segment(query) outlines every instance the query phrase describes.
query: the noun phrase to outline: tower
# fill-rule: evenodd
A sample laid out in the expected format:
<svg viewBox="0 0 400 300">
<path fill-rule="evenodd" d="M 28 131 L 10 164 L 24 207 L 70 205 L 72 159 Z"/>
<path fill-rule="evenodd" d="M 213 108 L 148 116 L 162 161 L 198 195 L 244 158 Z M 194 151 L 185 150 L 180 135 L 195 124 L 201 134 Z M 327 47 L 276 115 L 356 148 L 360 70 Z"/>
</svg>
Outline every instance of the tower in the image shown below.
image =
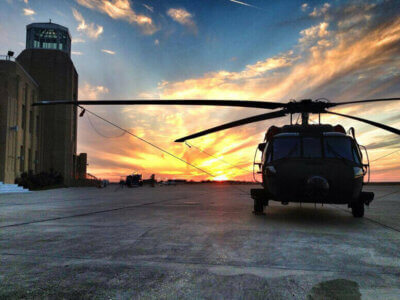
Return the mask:
<svg viewBox="0 0 400 300">
<path fill-rule="evenodd" d="M 59 50 L 71 55 L 71 37 L 68 28 L 54 23 L 48 22 L 50 23 L 33 23 L 27 26 L 26 43 L 26 49 L 48 49 Z"/>
<path fill-rule="evenodd" d="M 66 100 L 76 101 L 78 96 L 78 74 L 70 57 L 71 47 L 71 39 L 68 28 L 51 22 L 47 23 L 34 23 L 27 26 L 26 49 L 22 51 L 17 60 L 39 85 L 39 101 Z M 72 106 L 56 106 L 40 107 L 39 112 L 39 128 L 40 132 L 39 147 L 39 170 L 47 172 L 51 170 L 61 173 L 67 186 L 72 184 L 76 174 L 77 117 L 77 107 Z"/>
</svg>

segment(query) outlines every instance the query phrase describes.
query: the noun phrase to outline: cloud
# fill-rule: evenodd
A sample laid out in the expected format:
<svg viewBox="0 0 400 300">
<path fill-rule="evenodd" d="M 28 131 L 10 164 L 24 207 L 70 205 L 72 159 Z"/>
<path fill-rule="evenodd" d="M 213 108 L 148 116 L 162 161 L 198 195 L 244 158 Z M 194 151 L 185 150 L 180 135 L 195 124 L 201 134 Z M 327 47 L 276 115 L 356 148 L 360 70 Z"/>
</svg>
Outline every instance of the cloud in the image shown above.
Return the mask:
<svg viewBox="0 0 400 300">
<path fill-rule="evenodd" d="M 103 32 L 103 26 L 97 25 L 93 23 L 87 24 L 85 20 L 81 14 L 75 9 L 74 8 L 72 9 L 74 18 L 79 22 L 79 24 L 77 28 L 77 31 L 85 33 L 89 38 L 93 39 L 97 39 Z"/>
<path fill-rule="evenodd" d="M 369 150 L 376 149 L 389 148 L 400 148 L 400 140 L 398 136 L 385 136 L 382 138 L 377 138 L 377 141 L 374 141 L 370 143 L 367 145 L 366 146 Z"/>
<path fill-rule="evenodd" d="M 83 52 L 77 51 L 72 51 L 71 54 L 74 55 L 80 56 L 83 55 Z"/>
<path fill-rule="evenodd" d="M 182 8 L 170 8 L 167 12 L 167 13 L 173 20 L 190 29 L 191 30 L 195 33 L 197 33 L 197 27 L 194 21 L 193 20 L 193 15 L 186 10 Z"/>
<path fill-rule="evenodd" d="M 31 16 L 37 13 L 32 9 L 28 8 L 23 8 L 23 14 L 26 16 Z"/>
<path fill-rule="evenodd" d="M 290 50 L 271 56 L 261 57 L 238 70 L 216 69 L 203 75 L 176 81 L 166 78 L 152 89 L 141 94 L 142 98 L 221 99 L 262 99 L 270 101 L 287 101 L 292 98 L 296 99 L 325 97 L 334 101 L 365 99 L 377 97 L 394 97 L 400 95 L 400 18 L 397 13 L 388 18 L 387 7 L 377 5 L 368 9 L 362 5 L 350 10 L 348 5 L 326 11 L 323 22 L 311 18 L 313 24 L 299 31 L 298 41 Z M 237 119 L 259 114 L 260 110 L 235 108 L 142 106 L 143 107 L 124 107 L 119 110 L 103 109 L 102 114 L 134 132 L 211 173 L 239 179 L 251 180 L 251 175 L 240 169 L 236 169 L 185 145 L 173 143 L 174 139 Z M 105 140 L 93 135 L 93 130 L 82 131 L 80 146 L 90 154 L 90 171 L 97 175 L 106 174 L 112 178 L 119 179 L 119 175 L 140 166 L 145 177 L 155 172 L 158 178 L 172 178 L 205 179 L 209 177 L 177 161 L 163 156 L 156 150 L 132 138 L 125 137 L 117 140 Z M 276 120 L 256 123 L 212 134 L 190 141 L 195 145 L 208 152 L 239 166 L 251 169 L 255 146 L 263 139 L 266 129 L 273 124 L 279 126 L 288 123 L 288 118 L 281 118 Z M 370 146 L 370 158 L 375 159 L 393 150 L 381 147 L 398 147 L 393 135 L 364 123 L 328 115 L 322 115 L 323 123 L 342 124 L 347 128 L 354 125 L 359 143 Z M 369 119 L 395 127 L 400 127 L 398 116 L 400 111 L 399 102 L 352 106 L 344 106 L 333 111 Z M 399 177 L 400 159 L 395 155 L 373 163 L 372 180 L 391 180 Z M 369 18 L 357 17 L 369 15 Z"/>
<path fill-rule="evenodd" d="M 101 49 L 102 52 L 112 55 L 115 55 L 117 53 L 114 51 L 105 49 Z"/>
<path fill-rule="evenodd" d="M 327 41 L 323 39 L 321 39 L 326 37 L 329 35 L 329 31 L 326 29 L 330 26 L 327 22 L 323 22 L 319 24 L 308 28 L 301 31 L 300 33 L 301 37 L 299 40 L 300 44 L 308 44 L 308 42 L 317 40 L 320 41 Z"/>
<path fill-rule="evenodd" d="M 288 99 L 305 95 L 312 96 L 323 96 L 327 91 L 337 97 L 341 91 L 343 95 L 368 95 L 368 90 L 372 90 L 371 81 L 380 82 L 380 76 L 394 76 L 388 74 L 389 68 L 400 64 L 400 59 L 396 56 L 400 53 L 400 49 L 396 46 L 400 39 L 400 18 L 395 18 L 370 28 L 362 26 L 360 31 L 334 30 L 328 31 L 329 23 L 323 22 L 300 31 L 299 44 L 294 47 L 292 51 L 248 65 L 242 72 L 231 72 L 223 70 L 205 74 L 203 77 L 188 79 L 184 81 L 165 84 L 162 89 L 162 97 L 170 97 L 188 98 L 192 97 L 213 98 L 213 97 L 239 99 L 259 98 L 268 99 Z M 341 86 L 340 90 L 329 90 L 334 86 Z M 282 72 L 269 72 L 278 70 L 284 67 L 288 67 Z M 356 84 L 358 87 L 356 91 L 350 88 Z M 362 73 L 367 79 L 357 78 Z M 307 42 L 310 47 L 301 47 Z M 348 82 L 344 82 L 348 77 L 353 78 Z"/>
<path fill-rule="evenodd" d="M 306 3 L 303 3 L 301 6 L 301 10 L 304 11 L 306 11 L 309 7 L 310 6 Z"/>
<path fill-rule="evenodd" d="M 331 6 L 329 3 L 324 3 L 323 5 L 319 7 L 315 7 L 311 13 L 310 12 L 309 16 L 314 17 L 319 17 L 325 15 L 328 11 Z"/>
<path fill-rule="evenodd" d="M 391 70 L 400 67 L 400 49 L 398 45 L 400 41 L 400 17 L 372 22 L 366 26 L 364 19 L 354 23 L 351 31 L 342 29 L 336 25 L 345 19 L 331 19 L 332 27 L 326 22 L 322 22 L 300 31 L 299 43 L 291 51 L 247 65 L 242 71 L 234 72 L 223 70 L 207 73 L 200 77 L 174 82 L 165 81 L 159 85 L 159 94 L 161 98 L 180 98 L 227 99 L 261 99 L 286 101 L 291 98 L 314 98 L 325 96 L 335 101 L 399 95 L 400 78 L 397 72 Z M 368 125 L 348 120 L 323 116 L 324 121 L 340 122 L 347 126 L 356 126 L 359 130 L 359 137 L 363 143 L 372 145 L 372 149 L 381 146 L 390 146 L 394 143 L 390 138 L 386 142 L 373 142 L 371 131 L 375 129 Z M 204 138 L 208 143 L 217 143 L 212 148 L 222 147 L 218 139 L 222 136 L 243 133 L 242 137 L 250 135 L 258 137 L 264 132 L 266 126 L 260 123 L 254 125 L 215 134 Z M 376 115 L 376 106 L 366 107 L 344 107 L 341 112 L 357 115 L 366 118 L 375 110 L 374 119 L 378 121 L 391 113 L 396 103 L 380 106 L 380 112 Z M 219 123 L 234 120 L 232 114 L 220 114 Z M 213 109 L 204 110 L 205 116 L 212 115 Z M 253 138 L 253 143 L 257 144 L 257 138 Z M 246 116 L 243 111 L 238 117 Z M 392 89 L 393 95 L 386 93 Z M 209 127 L 216 125 L 214 121 Z M 377 132 L 384 133 L 379 128 Z M 310 47 L 303 47 L 306 43 Z M 199 125 L 199 129 L 206 129 Z"/>
<path fill-rule="evenodd" d="M 272 57 L 246 66 L 245 69 L 239 72 L 231 72 L 223 70 L 206 74 L 200 78 L 190 79 L 180 82 L 171 83 L 167 82 L 163 82 L 159 84 L 159 88 L 162 92 L 162 97 L 167 98 L 192 98 L 229 99 L 254 98 L 259 96 L 249 94 L 249 90 L 253 89 L 257 81 L 262 80 L 263 77 L 268 76 L 267 73 L 275 71 L 276 72 L 283 68 L 291 66 L 298 58 L 291 51 Z M 249 83 L 248 90 L 243 88 L 247 83 Z"/>
<path fill-rule="evenodd" d="M 96 10 L 105 14 L 114 19 L 120 19 L 139 26 L 143 31 L 144 34 L 150 35 L 154 33 L 158 30 L 153 21 L 150 17 L 143 15 L 136 14 L 136 13 L 132 8 L 129 0 L 76 0 L 77 3 L 93 10 Z"/>
<path fill-rule="evenodd" d="M 77 37 L 79 38 L 72 38 L 72 41 L 71 41 L 73 44 L 78 43 L 85 43 L 85 40 L 81 38 Z"/>
<path fill-rule="evenodd" d="M 109 93 L 109 89 L 107 87 L 103 86 L 98 86 L 92 85 L 88 82 L 84 82 L 79 88 L 79 99 L 90 100 L 94 100 L 99 99 L 106 94 Z"/>
</svg>

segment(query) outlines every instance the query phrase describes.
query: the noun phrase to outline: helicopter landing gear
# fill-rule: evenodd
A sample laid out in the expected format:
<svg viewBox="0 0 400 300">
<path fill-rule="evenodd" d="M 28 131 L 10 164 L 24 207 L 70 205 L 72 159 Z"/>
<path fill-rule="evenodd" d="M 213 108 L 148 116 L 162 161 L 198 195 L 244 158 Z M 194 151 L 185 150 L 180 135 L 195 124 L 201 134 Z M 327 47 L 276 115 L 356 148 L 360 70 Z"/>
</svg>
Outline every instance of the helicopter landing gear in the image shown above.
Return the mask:
<svg viewBox="0 0 400 300">
<path fill-rule="evenodd" d="M 256 215 L 262 215 L 266 214 L 264 212 L 264 207 L 262 199 L 254 199 L 254 208 L 253 213 Z"/>
<path fill-rule="evenodd" d="M 351 204 L 352 214 L 355 218 L 362 218 L 364 215 L 364 203 L 360 201 L 357 201 Z"/>
<path fill-rule="evenodd" d="M 268 200 L 267 195 L 264 189 L 251 189 L 251 197 L 253 198 L 254 202 L 254 208 L 253 213 L 256 215 L 265 215 L 264 210 L 264 206 L 268 205 Z"/>
</svg>

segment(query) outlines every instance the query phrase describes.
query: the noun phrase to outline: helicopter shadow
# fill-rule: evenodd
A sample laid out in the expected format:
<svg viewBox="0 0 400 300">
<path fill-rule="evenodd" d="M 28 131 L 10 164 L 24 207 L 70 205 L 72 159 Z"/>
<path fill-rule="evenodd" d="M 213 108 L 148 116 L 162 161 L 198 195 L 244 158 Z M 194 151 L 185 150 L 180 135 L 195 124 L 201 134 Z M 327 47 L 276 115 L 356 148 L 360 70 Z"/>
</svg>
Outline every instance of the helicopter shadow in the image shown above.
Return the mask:
<svg viewBox="0 0 400 300">
<path fill-rule="evenodd" d="M 362 219 L 356 219 L 352 217 L 353 216 L 331 206 L 323 206 L 325 207 L 318 206 L 316 207 L 308 205 L 300 207 L 292 206 L 268 206 L 265 210 L 265 215 L 258 216 L 266 223 L 283 224 L 289 225 L 288 224 L 311 227 L 317 226 L 341 229 L 342 228 L 349 229 L 358 227 Z"/>
</svg>

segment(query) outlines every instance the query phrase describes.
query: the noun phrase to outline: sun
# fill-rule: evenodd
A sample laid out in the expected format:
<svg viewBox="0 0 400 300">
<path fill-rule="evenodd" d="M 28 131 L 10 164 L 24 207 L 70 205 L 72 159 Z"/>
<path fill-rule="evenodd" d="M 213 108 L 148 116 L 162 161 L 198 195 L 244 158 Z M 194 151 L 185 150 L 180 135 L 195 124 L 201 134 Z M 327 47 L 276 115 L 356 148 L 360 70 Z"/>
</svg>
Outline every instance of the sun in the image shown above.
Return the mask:
<svg viewBox="0 0 400 300">
<path fill-rule="evenodd" d="M 225 175 L 221 175 L 214 177 L 214 180 L 217 181 L 223 181 L 228 180 L 227 176 Z"/>
</svg>

